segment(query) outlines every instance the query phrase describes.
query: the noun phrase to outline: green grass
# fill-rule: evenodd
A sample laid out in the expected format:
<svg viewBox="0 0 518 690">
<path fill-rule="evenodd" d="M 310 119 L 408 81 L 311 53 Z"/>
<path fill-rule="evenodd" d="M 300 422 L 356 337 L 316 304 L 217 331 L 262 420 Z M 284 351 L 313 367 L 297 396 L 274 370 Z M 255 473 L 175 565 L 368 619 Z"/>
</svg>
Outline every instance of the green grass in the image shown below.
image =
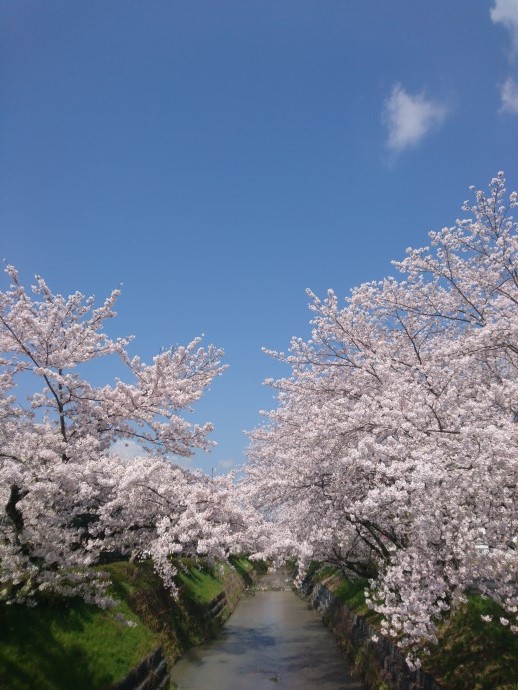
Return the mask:
<svg viewBox="0 0 518 690">
<path fill-rule="evenodd" d="M 89 690 L 106 687 L 125 676 L 130 668 L 138 663 L 157 646 L 156 638 L 128 606 L 126 602 L 122 602 L 114 609 L 103 611 L 80 600 L 75 599 L 66 601 L 43 601 L 33 608 L 16 605 L 0 608 L 0 687 L 12 690 L 51 690 L 60 689 Z M 137 623 L 136 627 L 128 627 L 127 620 Z"/>
<path fill-rule="evenodd" d="M 244 556 L 232 556 L 229 560 L 230 563 L 245 583 L 248 586 L 252 586 L 256 579 L 256 574 L 266 572 L 268 569 L 268 564 L 263 561 L 255 561 L 253 562 Z"/>
<path fill-rule="evenodd" d="M 235 570 L 240 570 L 244 572 L 251 573 L 254 571 L 254 564 L 247 558 L 243 556 L 235 556 L 230 558 L 230 563 L 237 569 Z"/>
<path fill-rule="evenodd" d="M 365 602 L 365 590 L 368 586 L 368 579 L 357 577 L 349 579 L 345 579 L 338 567 L 331 565 L 324 565 L 319 567 L 317 563 L 312 563 L 309 570 L 313 584 L 327 580 L 326 585 L 332 592 L 337 599 L 350 609 L 367 619 L 370 623 L 374 623 L 382 618 L 369 608 Z"/>
<path fill-rule="evenodd" d="M 115 608 L 104 611 L 79 599 L 44 599 L 34 608 L 0 605 L 0 688 L 7 690 L 103 690 L 121 680 L 151 652 L 161 644 L 170 664 L 190 647 L 203 641 L 213 634 L 221 623 L 207 617 L 207 604 L 223 591 L 222 572 L 198 560 L 183 559 L 178 561 L 179 573 L 176 580 L 181 596 L 176 600 L 165 590 L 150 561 L 136 563 L 120 562 L 102 566 L 102 570 L 108 572 L 112 581 L 111 592 L 118 602 Z M 241 571 L 249 575 L 252 567 L 243 557 L 237 562 Z M 229 572 L 230 566 L 225 564 L 223 572 Z M 133 627 L 127 625 L 127 620 L 137 624 Z"/>
<path fill-rule="evenodd" d="M 338 572 L 337 568 L 333 566 L 322 565 L 319 561 L 311 561 L 308 567 L 305 572 L 305 578 L 311 578 L 311 581 L 315 583 L 320 581 L 324 578 L 323 573 L 331 568 L 334 573 Z"/>
<path fill-rule="evenodd" d="M 187 570 L 179 570 L 179 573 L 175 579 L 185 597 L 195 600 L 198 604 L 207 604 L 210 602 L 223 591 L 223 586 L 220 578 L 214 569 L 207 567 L 205 568 L 198 564 L 190 563 L 184 558 L 184 567 L 187 566 Z"/>
<path fill-rule="evenodd" d="M 481 620 L 481 615 L 492 615 L 496 621 L 505 614 L 497 604 L 476 594 L 469 594 L 467 604 L 447 623 L 439 628 L 439 645 L 431 650 L 431 656 L 423 658 L 423 666 L 448 690 L 465 690 L 469 678 L 469 690 L 518 690 L 518 637 L 498 622 L 486 623 Z"/>
<path fill-rule="evenodd" d="M 440 625 L 438 632 L 439 644 L 430 650 L 430 654 L 421 657 L 424 669 L 446 690 L 518 690 L 518 637 L 507 628 L 496 622 L 502 616 L 507 617 L 501 608 L 493 601 L 476 594 L 468 594 L 468 602 L 449 620 Z M 313 582 L 332 577 L 328 584 L 334 595 L 351 610 L 367 619 L 376 628 L 382 617 L 366 606 L 364 592 L 369 582 L 365 579 L 345 580 L 338 571 L 327 565 L 320 568 L 313 566 Z M 491 615 L 495 621 L 491 623 L 482 622 L 481 615 Z"/>
<path fill-rule="evenodd" d="M 373 610 L 369 608 L 365 602 L 365 596 L 364 592 L 366 587 L 368 587 L 368 580 L 361 578 L 351 580 L 342 580 L 338 585 L 333 588 L 333 592 L 337 598 L 349 608 L 371 621 L 380 617 L 376 614 Z"/>
</svg>

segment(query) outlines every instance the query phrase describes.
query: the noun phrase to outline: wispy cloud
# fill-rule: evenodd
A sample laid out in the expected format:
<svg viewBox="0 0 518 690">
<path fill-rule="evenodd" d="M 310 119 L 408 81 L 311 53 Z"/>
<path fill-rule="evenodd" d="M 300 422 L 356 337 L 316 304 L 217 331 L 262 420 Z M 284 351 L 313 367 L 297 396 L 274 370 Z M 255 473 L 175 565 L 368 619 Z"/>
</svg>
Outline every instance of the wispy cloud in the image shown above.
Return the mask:
<svg viewBox="0 0 518 690">
<path fill-rule="evenodd" d="M 386 101 L 383 116 L 384 121 L 388 129 L 388 136 L 387 145 L 390 150 L 397 153 L 418 144 L 433 130 L 441 126 L 447 116 L 447 109 L 445 105 L 437 101 L 427 99 L 423 93 L 413 96 L 405 91 L 401 84 L 396 84 L 393 89 L 391 95 Z"/>
<path fill-rule="evenodd" d="M 514 55 L 518 50 L 518 0 L 495 0 L 495 4 L 490 10 L 490 14 L 491 20 L 495 23 L 502 23 L 510 32 L 512 41 L 513 51 Z"/>
<path fill-rule="evenodd" d="M 127 460 L 137 457 L 143 457 L 149 454 L 138 444 L 131 440 L 123 440 L 119 439 L 110 447 L 110 454 L 115 455 Z"/>
<path fill-rule="evenodd" d="M 495 4 L 490 10 L 490 16 L 492 21 L 496 24 L 501 23 L 510 33 L 512 47 L 510 57 L 511 61 L 515 61 L 518 55 L 518 0 L 495 0 Z M 518 114 L 518 84 L 516 80 L 510 77 L 500 86 L 501 106 L 501 111 L 516 114 Z"/>
<path fill-rule="evenodd" d="M 501 88 L 501 95 L 502 111 L 518 114 L 518 83 L 510 76 L 504 83 Z"/>
<path fill-rule="evenodd" d="M 218 461 L 218 466 L 222 468 L 223 470 L 228 471 L 234 467 L 236 466 L 236 462 L 232 459 L 225 459 Z"/>
</svg>

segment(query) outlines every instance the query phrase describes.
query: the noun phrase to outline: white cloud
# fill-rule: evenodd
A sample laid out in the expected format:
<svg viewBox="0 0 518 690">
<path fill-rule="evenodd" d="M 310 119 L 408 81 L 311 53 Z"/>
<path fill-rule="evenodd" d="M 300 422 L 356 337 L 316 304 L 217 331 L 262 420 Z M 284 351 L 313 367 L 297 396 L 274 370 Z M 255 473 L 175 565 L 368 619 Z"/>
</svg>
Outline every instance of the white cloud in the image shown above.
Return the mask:
<svg viewBox="0 0 518 690">
<path fill-rule="evenodd" d="M 494 8 L 493 6 L 490 11 L 491 20 L 495 23 L 501 23 L 510 31 L 512 40 L 513 52 L 518 51 L 518 0 L 495 0 Z"/>
<path fill-rule="evenodd" d="M 119 439 L 110 447 L 110 454 L 115 455 L 127 460 L 137 457 L 143 457 L 149 454 L 141 447 L 141 446 L 132 440 L 125 440 Z"/>
<path fill-rule="evenodd" d="M 226 459 L 218 461 L 218 466 L 222 468 L 223 470 L 227 471 L 231 469 L 236 466 L 236 462 L 234 460 L 230 459 Z"/>
<path fill-rule="evenodd" d="M 518 83 L 513 78 L 509 77 L 504 83 L 501 88 L 501 96 L 502 110 L 508 112 L 518 114 Z"/>
<path fill-rule="evenodd" d="M 406 92 L 400 84 L 395 84 L 391 96 L 385 101 L 384 121 L 388 128 L 388 138 L 387 145 L 393 152 L 399 152 L 409 147 L 417 145 L 428 133 L 437 128 L 442 124 L 447 114 L 447 109 L 445 105 L 435 101 L 427 99 L 423 94 L 411 95 Z"/>
</svg>

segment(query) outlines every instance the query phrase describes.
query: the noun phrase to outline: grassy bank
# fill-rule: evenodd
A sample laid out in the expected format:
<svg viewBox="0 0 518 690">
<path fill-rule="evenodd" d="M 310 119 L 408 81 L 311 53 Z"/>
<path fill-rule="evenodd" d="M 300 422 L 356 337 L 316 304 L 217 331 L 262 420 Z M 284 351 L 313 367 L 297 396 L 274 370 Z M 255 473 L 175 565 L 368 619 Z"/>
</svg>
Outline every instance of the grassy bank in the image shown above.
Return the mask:
<svg viewBox="0 0 518 690">
<path fill-rule="evenodd" d="M 496 621 L 505 614 L 496 603 L 478 594 L 468 594 L 468 602 L 450 619 L 445 619 L 438 629 L 439 644 L 433 648 L 429 656 L 422 656 L 423 668 L 446 690 L 518 690 L 518 637 L 497 622 L 486 623 L 480 617 L 489 615 Z M 361 579 L 349 580 L 342 577 L 337 569 L 313 565 L 312 582 L 326 581 L 326 585 L 338 600 L 350 609 L 367 620 L 370 625 L 379 628 L 380 616 L 368 608 L 365 602 L 364 591 L 369 582 Z"/>
<path fill-rule="evenodd" d="M 506 614 L 495 603 L 476 594 L 469 594 L 467 603 L 451 621 L 441 626 L 439 633 L 439 644 L 423 662 L 423 666 L 441 683 L 446 690 L 464 690 L 467 686 L 474 690 L 518 690 L 518 637 L 497 622 L 487 623 L 481 620 L 481 615 L 492 615 L 495 621 Z M 470 686 L 465 685 L 468 678 Z"/>
<path fill-rule="evenodd" d="M 225 590 L 228 594 L 232 607 L 253 572 L 254 566 L 244 558 L 235 559 L 235 567 L 226 564 L 212 568 L 207 564 L 186 559 L 179 562 L 179 574 L 175 580 L 181 594 L 175 601 L 165 589 L 149 562 L 139 563 L 119 562 L 102 567 L 111 574 L 112 593 L 118 601 L 116 608 L 101 610 L 76 599 L 45 598 L 34 609 L 22 606 L 0 606 L 0 687 L 5 690 L 104 690 L 120 680 L 150 652 L 161 644 L 170 664 L 188 648 L 210 637 L 222 623 L 208 616 L 207 605 Z M 223 610 L 221 620 L 230 612 Z"/>
</svg>

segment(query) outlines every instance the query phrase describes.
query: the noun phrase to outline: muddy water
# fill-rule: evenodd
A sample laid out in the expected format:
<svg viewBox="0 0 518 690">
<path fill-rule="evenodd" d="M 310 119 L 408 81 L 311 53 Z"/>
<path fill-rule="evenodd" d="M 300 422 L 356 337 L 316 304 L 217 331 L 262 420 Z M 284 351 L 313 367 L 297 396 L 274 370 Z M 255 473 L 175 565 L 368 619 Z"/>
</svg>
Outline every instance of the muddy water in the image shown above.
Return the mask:
<svg viewBox="0 0 518 690">
<path fill-rule="evenodd" d="M 265 589 L 243 599 L 228 621 L 220 638 L 210 643 L 192 650 L 172 668 L 171 676 L 174 684 L 181 690 L 361 690 L 362 685 L 350 678 L 343 658 L 331 634 L 323 624 L 319 615 L 292 591 L 284 573 L 267 574 L 258 586 Z"/>
</svg>

